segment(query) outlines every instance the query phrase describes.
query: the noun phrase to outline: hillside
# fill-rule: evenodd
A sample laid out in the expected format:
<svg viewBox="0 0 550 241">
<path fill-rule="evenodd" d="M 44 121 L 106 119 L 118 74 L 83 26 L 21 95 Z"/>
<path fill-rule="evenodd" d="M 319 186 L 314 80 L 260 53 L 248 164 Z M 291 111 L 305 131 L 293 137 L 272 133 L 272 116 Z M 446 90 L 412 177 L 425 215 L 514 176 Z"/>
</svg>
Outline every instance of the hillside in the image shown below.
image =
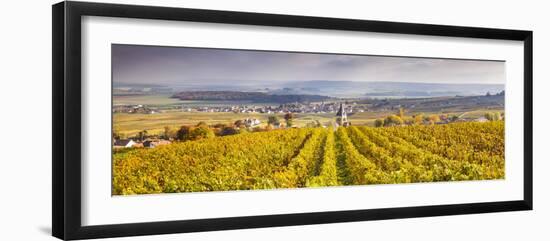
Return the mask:
<svg viewBox="0 0 550 241">
<path fill-rule="evenodd" d="M 484 95 L 488 92 L 494 94 L 504 90 L 504 84 L 483 84 L 435 83 L 399 82 L 385 82 L 337 81 L 313 80 L 311 81 L 291 81 L 281 85 L 281 89 L 272 91 L 276 93 L 313 94 L 324 95 L 343 98 L 385 97 L 392 98 L 431 97 L 451 96 L 460 95 L 465 96 Z"/>
<path fill-rule="evenodd" d="M 339 128 L 335 131 L 325 128 L 301 128 L 249 133 L 191 141 L 181 142 L 150 149 L 140 148 L 113 154 L 113 194 L 121 195 L 156 193 L 192 192 L 328 186 L 430 182 L 446 181 L 504 179 L 504 121 L 481 123 L 460 123 L 431 126 L 411 126 L 382 128 L 360 127 Z"/>
<path fill-rule="evenodd" d="M 256 103 L 282 103 L 280 104 L 298 102 L 302 103 L 307 102 L 317 102 L 325 100 L 331 97 L 316 95 L 301 95 L 293 94 L 283 95 L 271 94 L 260 92 L 252 92 L 230 91 L 183 91 L 177 93 L 172 96 L 172 98 L 177 98 L 181 100 L 212 100 L 235 101 L 248 101 Z"/>
<path fill-rule="evenodd" d="M 459 111 L 468 111 L 482 109 L 480 110 L 493 109 L 504 109 L 505 97 L 503 94 L 486 96 L 487 95 L 473 96 L 459 96 L 443 97 L 421 98 L 410 98 L 394 99 L 388 98 L 370 99 L 358 101 L 357 103 L 364 104 L 368 104 L 371 110 L 375 110 L 392 109 L 398 107 L 403 107 L 409 111 L 418 112 L 444 111 L 448 112 Z"/>
</svg>

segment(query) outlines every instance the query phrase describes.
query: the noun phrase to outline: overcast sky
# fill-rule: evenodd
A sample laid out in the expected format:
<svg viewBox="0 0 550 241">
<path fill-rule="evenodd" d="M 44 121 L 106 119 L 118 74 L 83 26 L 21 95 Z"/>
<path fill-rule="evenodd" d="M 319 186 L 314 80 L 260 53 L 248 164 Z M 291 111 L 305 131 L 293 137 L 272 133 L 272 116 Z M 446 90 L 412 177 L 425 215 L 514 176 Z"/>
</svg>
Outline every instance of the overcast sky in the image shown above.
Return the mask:
<svg viewBox="0 0 550 241">
<path fill-rule="evenodd" d="M 377 81 L 439 83 L 505 84 L 505 63 L 496 61 L 453 60 L 437 59 L 370 56 L 363 56 L 256 51 L 209 49 L 176 47 L 137 46 L 131 45 L 112 45 L 113 82 L 124 83 L 178 85 L 188 83 L 223 83 L 230 80 L 234 80 L 273 83 L 293 81 L 324 80 Z"/>
</svg>

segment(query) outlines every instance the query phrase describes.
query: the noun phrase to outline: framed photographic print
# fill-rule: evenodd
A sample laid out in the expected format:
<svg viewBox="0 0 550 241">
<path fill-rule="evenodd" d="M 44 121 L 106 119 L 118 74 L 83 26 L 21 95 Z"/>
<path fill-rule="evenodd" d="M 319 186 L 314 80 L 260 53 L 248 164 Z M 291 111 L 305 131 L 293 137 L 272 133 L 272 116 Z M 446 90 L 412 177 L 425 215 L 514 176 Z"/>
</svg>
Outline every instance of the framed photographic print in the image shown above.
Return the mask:
<svg viewBox="0 0 550 241">
<path fill-rule="evenodd" d="M 532 31 L 527 31 L 238 12 L 76 2 L 68 1 L 53 5 L 53 236 L 63 239 L 78 239 L 267 227 L 509 211 L 532 210 Z"/>
</svg>

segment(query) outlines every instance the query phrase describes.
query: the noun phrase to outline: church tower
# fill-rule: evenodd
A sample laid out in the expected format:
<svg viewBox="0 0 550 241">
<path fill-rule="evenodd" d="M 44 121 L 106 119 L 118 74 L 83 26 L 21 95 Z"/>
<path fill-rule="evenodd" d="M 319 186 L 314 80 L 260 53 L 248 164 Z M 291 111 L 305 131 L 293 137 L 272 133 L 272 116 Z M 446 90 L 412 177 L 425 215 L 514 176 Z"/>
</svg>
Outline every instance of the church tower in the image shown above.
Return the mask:
<svg viewBox="0 0 550 241">
<path fill-rule="evenodd" d="M 347 115 L 345 109 L 342 102 L 341 104 L 340 102 L 340 106 L 338 111 L 336 114 L 337 118 L 336 119 L 337 124 L 340 126 L 349 126 L 349 121 L 348 123 Z"/>
</svg>

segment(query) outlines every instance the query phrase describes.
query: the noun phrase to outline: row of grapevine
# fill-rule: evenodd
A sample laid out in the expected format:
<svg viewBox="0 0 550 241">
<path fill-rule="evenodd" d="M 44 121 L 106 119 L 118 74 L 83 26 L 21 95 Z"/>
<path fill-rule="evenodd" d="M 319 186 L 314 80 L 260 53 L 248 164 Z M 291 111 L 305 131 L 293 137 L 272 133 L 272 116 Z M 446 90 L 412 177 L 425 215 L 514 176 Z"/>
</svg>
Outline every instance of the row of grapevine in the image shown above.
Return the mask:
<svg viewBox="0 0 550 241">
<path fill-rule="evenodd" d="M 276 188 L 273 174 L 285 169 L 292 158 L 313 130 L 309 129 L 292 129 L 288 130 L 254 133 L 248 133 L 239 135 L 185 142 L 162 146 L 152 149 L 138 149 L 118 155 L 113 155 L 113 194 L 128 194 L 174 192 L 189 192 L 219 190 L 234 190 Z"/>
<path fill-rule="evenodd" d="M 474 125 L 467 123 L 452 124 L 444 126 L 424 127 L 384 128 L 389 135 L 397 136 L 422 149 L 442 156 L 451 159 L 463 161 L 483 166 L 484 170 L 484 178 L 490 178 L 492 179 L 504 177 L 504 135 L 503 131 L 494 131 L 494 129 L 503 129 L 503 121 L 493 122 Z M 502 133 L 499 135 L 494 133 Z"/>
<path fill-rule="evenodd" d="M 291 160 L 286 169 L 280 172 L 276 172 L 274 176 L 275 186 L 279 188 L 304 187 L 308 177 L 314 174 L 314 168 L 322 158 L 322 151 L 323 143 L 326 138 L 327 131 L 320 128 L 315 128 L 297 155 Z"/>
<path fill-rule="evenodd" d="M 400 138 L 392 135 L 384 135 L 384 129 L 364 127 L 360 127 L 362 132 L 370 139 L 378 145 L 386 149 L 391 153 L 393 157 L 401 158 L 411 163 L 414 168 L 410 173 L 414 175 L 411 178 L 412 182 L 450 181 L 453 180 L 477 180 L 482 179 L 483 171 L 479 165 L 448 159 L 419 148 Z"/>
<path fill-rule="evenodd" d="M 342 154 L 351 179 L 353 184 L 367 184 L 384 183 L 388 183 L 389 178 L 387 174 L 377 169 L 376 164 L 357 151 L 346 131 L 346 128 L 338 128 L 337 133 L 337 137 L 342 147 Z"/>
<path fill-rule="evenodd" d="M 392 154 L 393 148 L 385 149 L 386 148 L 393 144 L 385 143 L 382 147 L 376 144 L 357 128 L 352 127 L 347 130 L 352 139 L 357 149 L 364 155 L 373 159 L 378 164 L 378 168 L 388 174 L 386 181 L 383 183 L 404 183 L 423 182 L 436 181 L 431 170 L 422 166 L 417 163 L 415 164 L 409 160 L 401 156 Z"/>
<path fill-rule="evenodd" d="M 336 162 L 337 162 L 336 158 L 335 143 L 334 130 L 330 129 L 327 134 L 325 140 L 323 153 L 322 162 L 318 164 L 316 175 L 312 177 L 307 181 L 306 186 L 312 186 L 310 187 L 321 186 L 332 186 L 339 185 L 338 180 L 338 174 Z"/>
<path fill-rule="evenodd" d="M 366 157 L 375 162 L 378 168 L 384 171 L 395 171 L 399 170 L 402 162 L 401 158 L 397 157 L 390 157 L 391 153 L 387 149 L 378 146 L 374 143 L 355 127 L 350 127 L 347 132 L 353 143 L 354 143 L 357 150 Z"/>
<path fill-rule="evenodd" d="M 378 168 L 384 171 L 388 175 L 386 181 L 383 183 L 402 183 L 421 182 L 434 181 L 432 172 L 428 171 L 420 165 L 414 164 L 410 161 L 400 156 L 392 154 L 393 148 L 388 149 L 392 144 L 388 142 L 383 145 L 379 146 L 381 139 L 369 139 L 366 135 L 356 128 L 352 127 L 347 130 L 350 136 L 351 136 L 356 148 L 364 155 L 373 159 L 378 164 Z M 374 141 L 378 141 L 378 145 L 373 142 Z"/>
<path fill-rule="evenodd" d="M 497 179 L 504 177 L 504 121 L 495 121 L 484 123 L 463 123 L 429 126 L 414 126 L 374 128 L 370 127 L 341 127 L 335 130 L 324 128 L 306 128 L 275 130 L 264 132 L 244 133 L 235 135 L 175 143 L 150 149 L 146 147 L 113 152 L 113 181 L 112 192 L 116 195 L 151 193 L 188 192 L 261 189 L 374 184 Z"/>
<path fill-rule="evenodd" d="M 395 128 L 388 128 L 389 131 L 393 130 L 399 132 L 408 132 L 414 136 L 418 136 L 430 141 L 437 143 L 441 143 L 445 145 L 450 144 L 454 144 L 457 146 L 464 145 L 472 148 L 476 151 L 484 151 L 489 153 L 492 155 L 502 155 L 504 150 L 504 121 L 495 121 L 481 124 L 479 123 L 456 123 L 447 125 L 433 126 L 418 126 L 406 127 L 401 129 Z"/>
</svg>

